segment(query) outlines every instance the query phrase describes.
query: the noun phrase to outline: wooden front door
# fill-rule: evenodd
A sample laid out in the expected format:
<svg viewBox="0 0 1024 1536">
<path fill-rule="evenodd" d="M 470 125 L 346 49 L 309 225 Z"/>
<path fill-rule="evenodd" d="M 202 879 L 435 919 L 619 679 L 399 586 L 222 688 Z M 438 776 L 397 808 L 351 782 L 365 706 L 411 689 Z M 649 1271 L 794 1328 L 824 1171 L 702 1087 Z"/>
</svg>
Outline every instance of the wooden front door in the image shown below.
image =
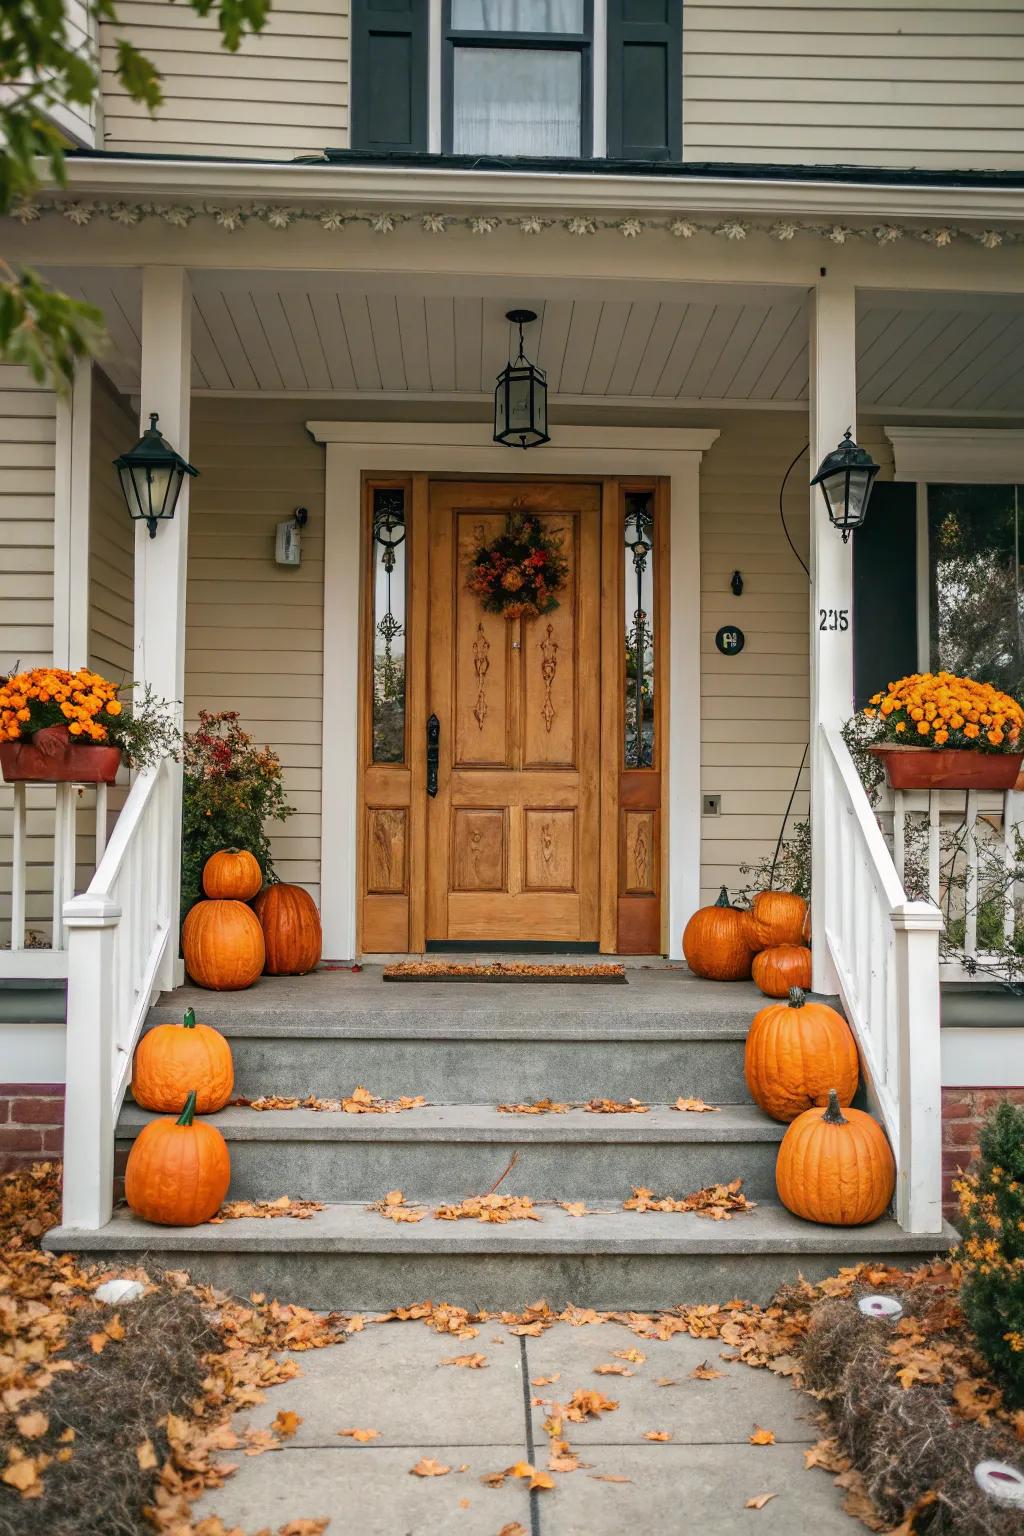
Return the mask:
<svg viewBox="0 0 1024 1536">
<path fill-rule="evenodd" d="M 455 482 L 432 482 L 429 501 L 427 713 L 436 715 L 440 727 L 437 793 L 428 800 L 426 839 L 426 939 L 473 943 L 510 941 L 597 942 L 599 937 L 600 565 L 601 488 L 599 484 Z M 535 513 L 562 541 L 570 572 L 555 609 L 539 618 L 510 618 L 486 612 L 465 581 L 472 550 L 501 533 L 514 509 Z"/>
</svg>

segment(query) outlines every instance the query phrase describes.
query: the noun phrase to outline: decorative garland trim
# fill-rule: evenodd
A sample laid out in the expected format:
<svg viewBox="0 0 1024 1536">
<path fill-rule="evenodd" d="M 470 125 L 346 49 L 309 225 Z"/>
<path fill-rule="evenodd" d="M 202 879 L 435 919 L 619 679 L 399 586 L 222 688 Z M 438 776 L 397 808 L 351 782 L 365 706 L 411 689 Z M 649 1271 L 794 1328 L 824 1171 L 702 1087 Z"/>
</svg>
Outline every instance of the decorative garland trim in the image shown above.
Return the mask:
<svg viewBox="0 0 1024 1536">
<path fill-rule="evenodd" d="M 23 202 L 13 209 L 11 216 L 26 226 L 48 215 L 59 215 L 78 227 L 103 218 L 127 228 L 154 218 L 181 229 L 200 219 L 209 219 L 228 234 L 255 223 L 280 231 L 301 223 L 314 224 L 331 233 L 362 225 L 381 235 L 389 235 L 401 226 L 412 225 L 433 236 L 460 229 L 485 237 L 504 227 L 532 237 L 554 228 L 580 238 L 610 230 L 629 240 L 647 233 L 665 233 L 682 241 L 704 233 L 733 242 L 761 234 L 785 244 L 799 236 L 824 240 L 840 246 L 856 240 L 884 248 L 904 239 L 924 242 L 940 249 L 959 243 L 975 243 L 988 250 L 1024 243 L 1024 231 L 1007 228 L 972 228 L 951 224 L 900 224 L 887 222 L 860 225 L 786 218 L 767 224 L 733 218 L 707 220 L 682 216 L 609 218 L 579 213 L 562 217 L 496 214 L 467 215 L 436 212 L 371 212 L 289 204 L 278 205 L 250 202 L 230 205 L 208 202 L 180 204 L 50 198 Z"/>
</svg>

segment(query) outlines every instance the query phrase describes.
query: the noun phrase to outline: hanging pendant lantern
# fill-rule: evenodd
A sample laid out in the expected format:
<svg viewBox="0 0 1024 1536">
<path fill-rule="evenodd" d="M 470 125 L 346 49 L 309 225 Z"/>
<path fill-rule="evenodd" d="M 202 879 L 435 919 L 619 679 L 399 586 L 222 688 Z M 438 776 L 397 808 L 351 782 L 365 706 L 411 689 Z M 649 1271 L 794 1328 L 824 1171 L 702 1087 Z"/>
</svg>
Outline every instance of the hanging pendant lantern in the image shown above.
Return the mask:
<svg viewBox="0 0 1024 1536">
<path fill-rule="evenodd" d="M 547 385 L 545 372 L 525 358 L 522 326 L 537 320 L 536 312 L 525 309 L 512 309 L 505 317 L 519 328 L 519 350 L 515 361 L 510 361 L 498 376 L 495 390 L 494 441 L 526 449 L 548 442 L 547 417 Z"/>
<path fill-rule="evenodd" d="M 834 451 L 826 455 L 810 484 L 820 486 L 831 523 L 841 532 L 844 543 L 848 541 L 850 532 L 863 525 L 875 478 L 880 470 L 868 452 L 857 445 L 848 428 L 842 441 Z"/>
</svg>

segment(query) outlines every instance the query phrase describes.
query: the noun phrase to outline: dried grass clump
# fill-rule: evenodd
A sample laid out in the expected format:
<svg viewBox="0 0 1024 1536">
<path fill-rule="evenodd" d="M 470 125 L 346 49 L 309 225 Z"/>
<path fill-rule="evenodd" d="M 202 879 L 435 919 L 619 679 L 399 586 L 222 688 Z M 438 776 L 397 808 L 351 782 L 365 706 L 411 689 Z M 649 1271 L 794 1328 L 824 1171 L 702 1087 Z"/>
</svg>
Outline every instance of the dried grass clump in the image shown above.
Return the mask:
<svg viewBox="0 0 1024 1536">
<path fill-rule="evenodd" d="M 221 1346 L 195 1295 L 184 1289 L 161 1289 L 121 1308 L 83 1307 L 72 1319 L 59 1358 L 76 1361 L 77 1370 L 57 1374 L 52 1385 L 32 1399 L 31 1406 L 47 1415 L 50 1424 L 44 1436 L 32 1442 L 31 1451 L 54 1455 L 45 1472 L 42 1497 L 23 1501 L 9 1495 L 0 1505 L 0 1536 L 152 1536 L 153 1528 L 142 1512 L 154 1497 L 155 1467 L 140 1465 L 139 1447 L 151 1441 L 157 1467 L 163 1463 L 169 1450 L 164 1430 L 155 1428 L 170 1413 L 184 1413 L 201 1394 L 205 1353 Z M 96 1354 L 88 1339 L 116 1314 L 124 1328 L 124 1337 Z M 74 1430 L 70 1459 L 60 1462 L 55 1454 L 67 1446 L 58 1438 L 69 1428 Z M 10 1419 L 4 1427 L 14 1433 Z"/>
<path fill-rule="evenodd" d="M 894 1526 L 918 1510 L 912 1529 L 923 1536 L 1021 1536 L 1020 1512 L 993 1502 L 974 1481 L 974 1465 L 986 1458 L 1016 1461 L 1019 1449 L 1005 1431 L 969 1422 L 953 1412 L 949 1387 L 940 1383 L 904 1387 L 896 1376 L 888 1349 L 894 1337 L 892 1324 L 862 1316 L 855 1298 L 822 1302 L 813 1311 L 801 1358 L 805 1386 L 825 1404 L 836 1439 L 864 1480 L 865 1490 L 879 1513 Z M 908 1317 L 922 1308 L 912 1292 L 897 1295 Z"/>
</svg>

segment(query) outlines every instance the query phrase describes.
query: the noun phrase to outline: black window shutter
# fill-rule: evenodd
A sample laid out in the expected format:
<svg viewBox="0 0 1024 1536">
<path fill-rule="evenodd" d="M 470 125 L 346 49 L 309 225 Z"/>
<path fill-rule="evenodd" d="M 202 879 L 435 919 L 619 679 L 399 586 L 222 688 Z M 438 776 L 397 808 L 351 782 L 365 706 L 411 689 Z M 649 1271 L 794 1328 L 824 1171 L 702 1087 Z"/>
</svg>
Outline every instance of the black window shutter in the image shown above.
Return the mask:
<svg viewBox="0 0 1024 1536">
<path fill-rule="evenodd" d="M 608 155 L 612 158 L 647 160 L 679 160 L 682 153 L 682 0 L 608 0 Z"/>
<path fill-rule="evenodd" d="M 887 683 L 918 671 L 917 625 L 916 516 L 916 484 L 907 482 L 876 481 L 864 525 L 853 535 L 853 603 L 855 699 L 858 710 Z"/>
<path fill-rule="evenodd" d="M 427 29 L 429 8 L 425 0 L 353 0 L 350 96 L 352 149 L 386 153 L 427 149 Z"/>
</svg>

